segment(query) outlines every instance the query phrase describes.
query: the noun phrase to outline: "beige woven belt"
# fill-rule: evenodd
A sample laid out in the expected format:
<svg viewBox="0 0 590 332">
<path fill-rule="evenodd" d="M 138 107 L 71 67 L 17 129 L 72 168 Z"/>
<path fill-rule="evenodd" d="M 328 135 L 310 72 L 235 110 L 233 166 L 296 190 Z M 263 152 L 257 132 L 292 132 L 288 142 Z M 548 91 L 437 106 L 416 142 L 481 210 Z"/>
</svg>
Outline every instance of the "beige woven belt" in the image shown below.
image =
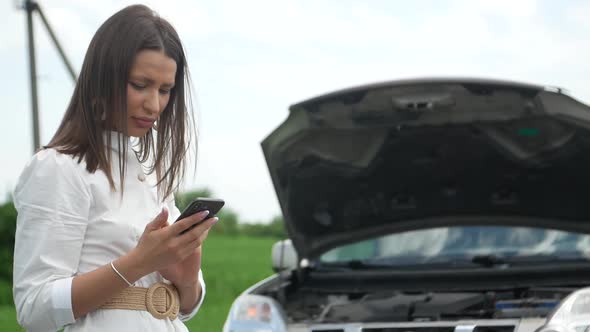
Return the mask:
<svg viewBox="0 0 590 332">
<path fill-rule="evenodd" d="M 179 296 L 176 288 L 172 285 L 161 282 L 157 282 L 148 288 L 134 287 L 129 287 L 125 289 L 120 293 L 114 296 L 100 307 L 103 309 L 117 309 L 140 310 L 148 311 L 155 318 L 160 319 L 169 318 L 173 320 L 178 316 L 179 310 Z"/>
</svg>

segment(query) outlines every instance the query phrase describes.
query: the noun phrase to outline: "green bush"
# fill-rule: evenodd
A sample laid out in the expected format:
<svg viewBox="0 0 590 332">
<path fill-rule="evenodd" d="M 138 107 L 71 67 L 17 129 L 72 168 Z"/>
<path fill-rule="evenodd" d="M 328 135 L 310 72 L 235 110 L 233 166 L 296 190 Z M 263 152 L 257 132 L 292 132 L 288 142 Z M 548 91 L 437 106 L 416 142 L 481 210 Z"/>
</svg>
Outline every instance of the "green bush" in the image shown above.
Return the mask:
<svg viewBox="0 0 590 332">
<path fill-rule="evenodd" d="M 0 306 L 13 305 L 14 305 L 12 291 L 12 283 L 4 280 L 0 280 Z"/>
<path fill-rule="evenodd" d="M 0 206 L 0 281 L 4 281 L 12 284 L 12 277 L 13 257 L 16 226 L 16 218 L 17 214 L 12 202 L 8 202 Z"/>
<path fill-rule="evenodd" d="M 13 305 L 12 288 L 13 259 L 16 225 L 16 218 L 17 214 L 12 202 L 8 202 L 0 206 L 0 305 Z"/>
</svg>

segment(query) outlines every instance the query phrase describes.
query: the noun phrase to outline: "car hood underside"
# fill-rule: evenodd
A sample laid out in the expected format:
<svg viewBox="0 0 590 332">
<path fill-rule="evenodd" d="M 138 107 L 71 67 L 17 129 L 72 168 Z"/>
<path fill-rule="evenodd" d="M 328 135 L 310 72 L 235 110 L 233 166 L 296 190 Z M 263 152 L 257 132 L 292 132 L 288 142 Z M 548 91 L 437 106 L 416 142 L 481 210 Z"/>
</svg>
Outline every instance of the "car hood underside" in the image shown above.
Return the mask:
<svg viewBox="0 0 590 332">
<path fill-rule="evenodd" d="M 562 93 L 537 86 L 495 81 L 473 80 L 415 80 L 389 83 L 346 90 L 315 98 L 292 106 L 285 122 L 263 141 L 262 146 L 287 225 L 287 229 L 300 257 L 314 258 L 335 246 L 391 232 L 458 224 L 525 225 L 586 231 L 590 230 L 590 205 L 586 201 L 590 185 L 590 112 L 587 106 Z"/>
</svg>

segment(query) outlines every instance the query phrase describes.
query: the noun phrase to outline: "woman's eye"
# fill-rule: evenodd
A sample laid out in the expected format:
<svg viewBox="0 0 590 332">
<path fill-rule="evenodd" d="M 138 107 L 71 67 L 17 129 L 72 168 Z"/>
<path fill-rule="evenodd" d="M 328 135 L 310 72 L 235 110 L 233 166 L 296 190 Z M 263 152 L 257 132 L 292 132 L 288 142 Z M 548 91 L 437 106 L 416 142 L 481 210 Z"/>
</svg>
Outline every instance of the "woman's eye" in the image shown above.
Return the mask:
<svg viewBox="0 0 590 332">
<path fill-rule="evenodd" d="M 145 88 L 146 86 L 142 84 L 131 82 L 129 82 L 132 87 L 138 90 L 141 90 Z"/>
<path fill-rule="evenodd" d="M 165 95 L 170 93 L 170 90 L 162 89 L 158 90 L 160 91 L 160 94 Z"/>
</svg>

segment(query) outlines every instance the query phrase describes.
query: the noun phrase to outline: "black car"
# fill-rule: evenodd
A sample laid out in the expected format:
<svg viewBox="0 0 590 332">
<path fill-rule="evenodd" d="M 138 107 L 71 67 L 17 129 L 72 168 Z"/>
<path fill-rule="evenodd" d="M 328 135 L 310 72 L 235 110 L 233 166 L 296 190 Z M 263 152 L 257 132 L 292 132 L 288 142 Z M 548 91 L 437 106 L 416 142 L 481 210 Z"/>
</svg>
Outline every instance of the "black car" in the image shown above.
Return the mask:
<svg viewBox="0 0 590 332">
<path fill-rule="evenodd" d="M 291 106 L 288 118 L 261 143 L 290 237 L 274 246 L 272 261 L 277 274 L 249 288 L 233 303 L 223 331 L 431 332 L 526 332 L 538 330 L 583 332 L 590 324 L 590 294 L 583 288 L 590 283 L 590 133 L 590 108 L 557 88 L 495 80 L 471 79 L 416 79 L 361 86 L 316 97 Z"/>
</svg>

